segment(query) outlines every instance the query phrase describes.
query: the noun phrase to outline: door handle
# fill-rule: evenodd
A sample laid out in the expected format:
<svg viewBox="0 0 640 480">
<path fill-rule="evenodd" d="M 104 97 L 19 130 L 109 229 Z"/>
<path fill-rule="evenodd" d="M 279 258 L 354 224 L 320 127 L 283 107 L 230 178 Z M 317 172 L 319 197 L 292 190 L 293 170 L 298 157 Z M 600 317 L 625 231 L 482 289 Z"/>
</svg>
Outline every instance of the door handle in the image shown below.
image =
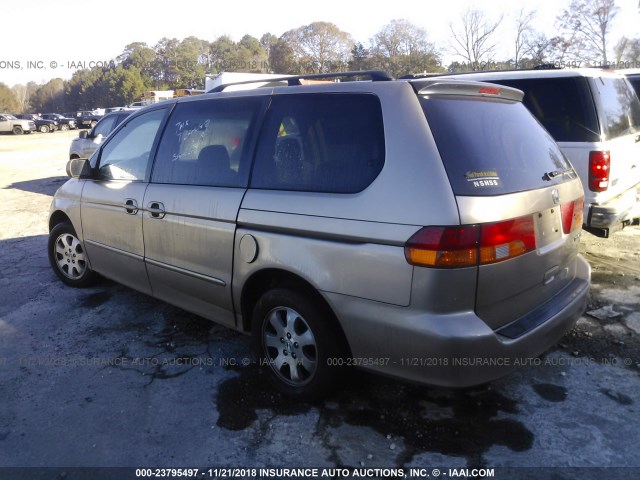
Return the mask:
<svg viewBox="0 0 640 480">
<path fill-rule="evenodd" d="M 165 214 L 165 210 L 164 205 L 160 202 L 155 201 L 151 201 L 148 205 L 147 210 L 150 214 L 151 218 L 155 218 L 159 219 L 164 218 Z"/>
<path fill-rule="evenodd" d="M 135 199 L 127 198 L 124 203 L 123 206 L 127 214 L 133 215 L 137 214 L 138 210 L 139 210 L 137 201 Z"/>
</svg>

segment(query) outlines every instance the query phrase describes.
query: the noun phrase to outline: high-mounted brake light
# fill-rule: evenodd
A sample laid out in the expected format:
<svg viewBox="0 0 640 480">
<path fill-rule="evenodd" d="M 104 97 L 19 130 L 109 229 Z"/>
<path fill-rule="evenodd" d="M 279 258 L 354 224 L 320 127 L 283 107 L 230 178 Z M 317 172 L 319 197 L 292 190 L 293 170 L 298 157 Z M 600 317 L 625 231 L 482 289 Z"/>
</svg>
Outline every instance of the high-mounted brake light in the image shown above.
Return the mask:
<svg viewBox="0 0 640 480">
<path fill-rule="evenodd" d="M 413 265 L 444 268 L 453 268 L 468 267 L 499 262 L 515 257 L 536 249 L 535 231 L 532 215 L 496 223 L 456 227 L 424 227 L 413 235 L 407 242 L 405 246 L 405 256 L 408 262 Z"/>
<path fill-rule="evenodd" d="M 589 155 L 589 190 L 596 192 L 602 192 L 607 190 L 609 185 L 610 155 L 609 151 L 591 151 Z"/>
<path fill-rule="evenodd" d="M 478 92 L 478 93 L 482 94 L 493 95 L 499 95 L 501 90 L 499 89 L 501 88 L 489 87 L 481 87 Z"/>
</svg>

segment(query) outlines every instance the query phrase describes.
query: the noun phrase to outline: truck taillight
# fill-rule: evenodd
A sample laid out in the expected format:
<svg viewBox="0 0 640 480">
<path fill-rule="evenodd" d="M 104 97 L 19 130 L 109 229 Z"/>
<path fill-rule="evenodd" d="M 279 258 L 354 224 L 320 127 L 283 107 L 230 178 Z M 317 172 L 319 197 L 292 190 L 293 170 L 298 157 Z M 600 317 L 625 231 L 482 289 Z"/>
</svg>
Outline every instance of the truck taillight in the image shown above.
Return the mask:
<svg viewBox="0 0 640 480">
<path fill-rule="evenodd" d="M 610 155 L 609 151 L 591 151 L 589 155 L 589 190 L 596 192 L 602 192 L 607 190 L 609 185 Z"/>
<path fill-rule="evenodd" d="M 424 227 L 414 234 L 405 245 L 405 256 L 408 262 L 413 265 L 443 268 L 452 268 L 469 267 L 500 262 L 523 254 L 536 249 L 535 233 L 533 220 L 531 216 L 527 216 L 496 223 L 457 227 Z"/>
<path fill-rule="evenodd" d="M 562 221 L 563 233 L 566 234 L 570 233 L 582 226 L 583 220 L 584 196 L 574 201 L 563 203 L 561 206 Z"/>
</svg>

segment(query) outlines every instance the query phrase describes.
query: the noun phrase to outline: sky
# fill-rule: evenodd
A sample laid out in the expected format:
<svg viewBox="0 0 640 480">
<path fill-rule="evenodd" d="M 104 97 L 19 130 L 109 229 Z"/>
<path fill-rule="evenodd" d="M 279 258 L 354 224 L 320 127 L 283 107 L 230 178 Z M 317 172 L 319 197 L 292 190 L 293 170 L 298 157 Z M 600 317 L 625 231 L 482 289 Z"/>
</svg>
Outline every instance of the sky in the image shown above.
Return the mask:
<svg viewBox="0 0 640 480">
<path fill-rule="evenodd" d="M 459 24 L 462 13 L 469 8 L 481 9 L 490 18 L 504 17 L 496 36 L 498 43 L 497 59 L 513 58 L 515 19 L 521 8 L 538 11 L 532 26 L 550 36 L 556 35 L 555 20 L 562 9 L 568 6 L 570 0 L 494 0 L 490 2 L 475 0 L 418 1 L 402 0 L 380 3 L 358 0 L 307 0 L 286 3 L 249 0 L 225 2 L 219 0 L 195 2 L 164 2 L 145 0 L 111 0 L 105 4 L 83 0 L 59 0 L 54 2 L 1 2 L 2 38 L 0 45 L 0 82 L 9 86 L 30 81 L 42 83 L 57 77 L 68 79 L 79 65 L 90 66 L 111 60 L 121 54 L 127 44 L 140 40 L 152 46 L 164 37 L 181 39 L 192 36 L 211 41 L 225 34 L 237 41 L 247 33 L 259 39 L 266 32 L 279 36 L 288 30 L 317 21 L 332 22 L 366 46 L 370 38 L 393 19 L 406 19 L 427 31 L 429 38 L 442 52 L 445 65 L 456 59 L 450 48 L 450 24 Z M 612 48 L 621 36 L 640 37 L 640 15 L 637 0 L 615 0 L 620 12 L 614 21 L 610 41 Z"/>
</svg>

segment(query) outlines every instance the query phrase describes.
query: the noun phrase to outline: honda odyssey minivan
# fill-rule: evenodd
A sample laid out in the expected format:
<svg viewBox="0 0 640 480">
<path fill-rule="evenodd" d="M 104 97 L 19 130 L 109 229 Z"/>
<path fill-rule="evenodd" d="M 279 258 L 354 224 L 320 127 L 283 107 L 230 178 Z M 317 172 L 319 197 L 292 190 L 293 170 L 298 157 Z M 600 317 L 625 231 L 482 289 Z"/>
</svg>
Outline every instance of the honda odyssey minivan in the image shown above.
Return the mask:
<svg viewBox="0 0 640 480">
<path fill-rule="evenodd" d="M 444 386 L 468 386 L 486 382 L 512 371 L 519 362 L 540 355 L 571 329 L 585 308 L 590 278 L 590 267 L 578 253 L 584 197 L 581 181 L 554 141 L 521 103 L 523 92 L 509 87 L 452 79 L 399 81 L 381 72 L 366 72 L 371 81 L 331 82 L 300 86 L 300 76 L 283 79 L 289 85 L 229 92 L 219 86 L 214 93 L 164 102 L 139 110 L 124 120 L 89 159 L 70 159 L 67 169 L 72 178 L 57 191 L 51 207 L 48 253 L 53 270 L 64 283 L 77 287 L 89 286 L 99 274 L 253 337 L 257 355 L 275 383 L 284 393 L 301 398 L 317 396 L 332 388 L 347 365 L 423 383 Z M 354 77 L 360 74 L 309 75 L 303 78 Z"/>
</svg>

